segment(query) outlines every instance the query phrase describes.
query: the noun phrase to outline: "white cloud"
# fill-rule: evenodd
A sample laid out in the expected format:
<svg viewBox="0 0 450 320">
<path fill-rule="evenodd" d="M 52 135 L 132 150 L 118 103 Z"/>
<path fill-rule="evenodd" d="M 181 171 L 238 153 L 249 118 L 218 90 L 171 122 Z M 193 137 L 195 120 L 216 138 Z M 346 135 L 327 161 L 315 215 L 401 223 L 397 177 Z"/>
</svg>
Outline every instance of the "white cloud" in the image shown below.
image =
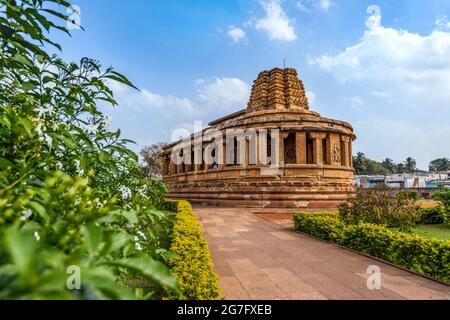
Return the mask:
<svg viewBox="0 0 450 320">
<path fill-rule="evenodd" d="M 286 41 L 293 41 L 298 39 L 291 21 L 283 9 L 281 5 L 281 0 L 260 0 L 260 3 L 263 8 L 266 15 L 260 19 L 255 22 L 255 29 L 266 32 L 268 36 L 271 41 L 275 40 Z"/>
<path fill-rule="evenodd" d="M 157 93 L 146 88 L 136 91 L 124 85 L 111 82 L 110 85 L 119 104 L 116 108 L 102 106 L 103 111 L 112 116 L 112 123 L 114 128 L 121 128 L 124 136 L 136 141 L 138 146 L 133 147 L 136 151 L 145 145 L 160 141 L 169 141 L 171 137 L 178 137 L 187 131 L 192 132 L 195 121 L 202 121 L 204 126 L 210 121 L 246 107 L 250 89 L 249 85 L 237 78 L 217 77 L 209 79 L 198 79 L 194 83 L 198 90 L 193 97 L 182 97 L 175 95 Z"/>
<path fill-rule="evenodd" d="M 316 98 L 316 94 L 312 91 L 306 91 L 306 94 L 308 101 L 310 107 L 314 107 L 315 104 L 317 99 Z"/>
<path fill-rule="evenodd" d="M 414 105 L 426 98 L 428 101 L 433 100 L 450 101 L 450 50 L 450 33 L 436 30 L 430 34 L 424 36 L 403 30 L 399 30 L 382 26 L 380 10 L 375 6 L 371 6 L 367 12 L 371 13 L 366 22 L 366 29 L 363 36 L 358 43 L 345 49 L 336 55 L 324 55 L 310 59 L 310 63 L 318 66 L 324 70 L 334 75 L 335 79 L 341 83 L 359 83 L 376 92 L 382 92 L 386 95 Z"/>
<path fill-rule="evenodd" d="M 165 115 L 172 116 L 179 113 L 188 114 L 193 118 L 216 112 L 219 110 L 232 111 L 244 108 L 248 100 L 250 89 L 249 85 L 243 81 L 237 78 L 222 77 L 222 78 L 215 77 L 207 80 L 203 79 L 197 79 L 194 83 L 197 87 L 197 95 L 192 99 L 184 97 L 179 97 L 171 95 L 163 95 L 156 93 L 144 88 L 139 91 L 134 90 L 122 84 L 112 83 L 110 85 L 120 105 L 125 107 L 132 108 L 137 111 L 145 109 L 163 113 Z"/>
<path fill-rule="evenodd" d="M 364 106 L 364 102 L 363 101 L 360 97 L 356 96 L 349 98 L 349 101 L 352 108 L 357 109 L 362 108 Z"/>
<path fill-rule="evenodd" d="M 450 22 L 447 16 L 445 15 L 441 15 L 437 17 L 435 23 L 439 28 L 446 29 L 450 29 Z"/>
<path fill-rule="evenodd" d="M 245 31 L 240 28 L 232 26 L 229 27 L 228 36 L 235 42 L 233 43 L 238 43 L 246 38 L 246 34 Z"/>
<path fill-rule="evenodd" d="M 310 63 L 317 66 L 334 77 L 336 89 L 342 96 L 337 102 L 341 115 L 345 113 L 345 119 L 353 124 L 357 138 L 354 150 L 365 152 L 369 157 L 380 160 L 387 156 L 401 162 L 408 156 L 416 157 L 421 168 L 426 168 L 430 160 L 440 157 L 448 157 L 450 152 L 450 140 L 442 138 L 450 135 L 450 127 L 446 118 L 450 111 L 450 32 L 440 28 L 424 35 L 405 30 L 383 26 L 380 7 L 370 6 L 364 32 L 358 42 L 334 54 L 329 54 L 310 58 Z M 348 104 L 356 108 L 351 110 L 345 109 Z M 331 99 L 323 92 L 324 99 Z"/>
<path fill-rule="evenodd" d="M 307 13 L 311 11 L 310 10 L 303 1 L 297 1 L 296 4 L 296 8 L 299 10 Z"/>
<path fill-rule="evenodd" d="M 321 9 L 326 11 L 327 10 L 330 8 L 331 4 L 331 0 L 319 0 L 319 3 L 318 3 Z"/>
<path fill-rule="evenodd" d="M 296 8 L 301 11 L 308 13 L 310 13 L 314 8 L 319 9 L 324 11 L 328 11 L 332 5 L 333 4 L 331 0 L 300 0 L 296 2 Z"/>
<path fill-rule="evenodd" d="M 237 78 L 215 78 L 208 81 L 202 79 L 200 88 L 198 90 L 198 98 L 202 105 L 213 108 L 215 110 L 232 111 L 236 111 L 244 108 L 248 100 L 250 89 L 249 85 Z"/>
<path fill-rule="evenodd" d="M 450 136 L 450 126 L 437 126 L 432 129 L 422 123 L 412 123 L 403 119 L 394 119 L 387 117 L 375 115 L 367 115 L 364 120 L 357 121 L 353 123 L 355 127 L 358 139 L 356 141 L 355 149 L 364 153 L 370 158 L 380 161 L 387 157 L 394 159 L 397 162 L 403 162 L 409 155 L 417 160 L 418 167 L 422 169 L 427 169 L 430 160 L 443 157 L 449 157 L 449 149 L 450 145 L 441 138 Z M 434 141 L 440 143 L 431 143 Z"/>
<path fill-rule="evenodd" d="M 133 112 L 136 112 L 152 110 L 153 112 L 157 112 L 166 117 L 170 116 L 173 112 L 178 113 L 180 112 L 187 113 L 198 116 L 201 112 L 192 100 L 188 98 L 172 96 L 173 95 L 161 95 L 144 88 L 139 91 L 134 90 L 124 85 L 118 84 L 117 83 L 111 86 L 120 106 L 133 109 Z"/>
</svg>

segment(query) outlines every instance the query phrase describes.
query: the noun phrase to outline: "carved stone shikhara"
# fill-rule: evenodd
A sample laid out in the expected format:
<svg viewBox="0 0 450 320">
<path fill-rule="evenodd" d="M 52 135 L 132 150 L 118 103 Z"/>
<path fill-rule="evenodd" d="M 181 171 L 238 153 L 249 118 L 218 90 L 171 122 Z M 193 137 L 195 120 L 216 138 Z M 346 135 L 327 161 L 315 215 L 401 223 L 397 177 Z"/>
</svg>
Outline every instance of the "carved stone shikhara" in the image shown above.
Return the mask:
<svg viewBox="0 0 450 320">
<path fill-rule="evenodd" d="M 354 192 L 354 172 L 352 162 L 352 143 L 356 138 L 351 125 L 345 122 L 321 117 L 319 113 L 310 110 L 302 81 L 298 78 L 296 70 L 275 68 L 269 71 L 262 71 L 254 82 L 247 108 L 209 123 L 209 128 L 192 136 L 181 149 L 180 143 L 174 143 L 164 148 L 165 162 L 165 173 L 163 177 L 169 188 L 168 198 L 189 200 L 194 203 L 227 206 L 303 208 L 334 208 Z M 194 143 L 195 137 L 207 132 L 215 128 L 215 137 L 205 136 L 200 145 Z M 227 132 L 244 131 L 244 135 L 231 140 L 227 138 Z M 213 164 L 205 158 L 200 162 L 202 150 L 214 158 Z M 185 160 L 181 163 L 174 164 L 173 154 L 177 154 Z M 261 154 L 262 149 L 271 159 L 271 164 L 266 164 L 265 159 Z M 226 145 L 232 149 L 219 148 Z"/>
</svg>

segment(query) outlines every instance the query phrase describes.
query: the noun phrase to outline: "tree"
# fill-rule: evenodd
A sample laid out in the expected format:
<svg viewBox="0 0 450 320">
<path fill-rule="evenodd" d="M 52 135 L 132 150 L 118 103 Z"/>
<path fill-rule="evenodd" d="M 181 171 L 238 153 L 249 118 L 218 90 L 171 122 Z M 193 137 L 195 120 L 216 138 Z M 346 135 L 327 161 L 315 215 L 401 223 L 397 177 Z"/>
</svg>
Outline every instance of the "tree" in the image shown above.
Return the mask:
<svg viewBox="0 0 450 320">
<path fill-rule="evenodd" d="M 417 170 L 416 165 L 416 160 L 411 157 L 409 157 L 405 160 L 404 165 L 405 171 L 408 173 L 413 173 Z"/>
<path fill-rule="evenodd" d="M 366 174 L 367 170 L 367 164 L 368 166 L 367 159 L 364 153 L 360 152 L 358 152 L 356 156 L 353 157 L 353 164 L 356 174 L 359 175 Z"/>
<path fill-rule="evenodd" d="M 99 103 L 117 104 L 110 86 L 113 81 L 133 88 L 129 79 L 110 68 L 103 68 L 98 61 L 84 58 L 78 63 L 65 61 L 56 55 L 48 55 L 49 45 L 62 49 L 49 38 L 54 28 L 69 33 L 65 26 L 69 18 L 65 14 L 71 6 L 66 0 L 0 0 L 0 274 L 0 299 L 109 299 L 156 298 L 163 288 L 176 289 L 179 285 L 171 274 L 166 261 L 164 242 L 170 235 L 171 220 L 164 213 L 156 211 L 158 201 L 164 202 L 164 185 L 153 179 L 142 179 L 137 162 L 137 155 L 126 147 L 129 140 L 121 138 L 120 130 L 111 131 L 108 118 L 99 108 Z M 67 269 L 74 266 L 81 268 L 80 290 L 66 290 Z M 143 280 L 135 284 L 137 274 Z"/>
<path fill-rule="evenodd" d="M 440 190 L 435 193 L 434 192 L 433 199 L 436 201 L 440 202 L 445 209 L 446 213 L 450 213 L 450 190 L 449 188 L 445 188 L 445 189 Z"/>
<path fill-rule="evenodd" d="M 397 169 L 395 162 L 391 159 L 390 158 L 386 158 L 381 164 L 384 169 L 389 173 L 396 173 Z"/>
<path fill-rule="evenodd" d="M 365 154 L 360 152 L 355 156 L 353 158 L 353 163 L 355 171 L 357 175 L 385 175 L 389 172 L 382 166 L 382 164 L 376 161 L 366 158 Z"/>
<path fill-rule="evenodd" d="M 429 167 L 429 171 L 432 172 L 438 172 L 443 171 L 450 170 L 450 159 L 446 158 L 439 158 L 430 162 Z"/>
<path fill-rule="evenodd" d="M 163 176 L 164 160 L 162 154 L 163 148 L 168 143 L 160 142 L 145 147 L 141 149 L 140 154 L 142 157 L 144 162 L 141 166 L 144 176 L 159 177 Z"/>
<path fill-rule="evenodd" d="M 396 164 L 396 173 L 401 174 L 406 173 L 406 171 L 405 164 L 403 163 L 400 163 Z"/>
</svg>

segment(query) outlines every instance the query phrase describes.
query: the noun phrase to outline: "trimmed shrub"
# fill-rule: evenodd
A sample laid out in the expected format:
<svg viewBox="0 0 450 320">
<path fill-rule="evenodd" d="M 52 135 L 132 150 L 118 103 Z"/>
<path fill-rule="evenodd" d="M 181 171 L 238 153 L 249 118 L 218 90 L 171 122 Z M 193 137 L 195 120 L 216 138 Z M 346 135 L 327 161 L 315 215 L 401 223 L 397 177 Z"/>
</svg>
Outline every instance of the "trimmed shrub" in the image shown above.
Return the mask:
<svg viewBox="0 0 450 320">
<path fill-rule="evenodd" d="M 419 206 L 418 210 L 420 215 L 419 218 L 419 223 L 422 224 L 442 224 L 446 222 L 446 216 L 447 216 L 445 208 L 441 207 L 421 208 Z"/>
<path fill-rule="evenodd" d="M 408 229 L 416 223 L 418 214 L 416 208 L 417 197 L 415 193 L 395 190 L 384 186 L 380 187 L 367 189 L 358 188 L 355 196 L 350 198 L 347 202 L 341 205 L 339 209 L 339 216 L 341 220 L 347 224 L 357 224 L 361 222 L 370 223 L 380 225 L 385 225 L 391 227 L 400 227 L 400 229 Z"/>
<path fill-rule="evenodd" d="M 175 253 L 177 257 L 169 259 L 169 263 L 172 273 L 178 281 L 181 293 L 176 299 L 199 300 L 210 300 L 219 298 L 218 278 L 214 271 L 207 244 L 203 237 L 202 231 L 199 222 L 193 212 L 190 204 L 186 201 L 179 201 L 177 207 L 176 223 L 173 228 L 172 240 L 170 248 L 171 252 Z"/>
<path fill-rule="evenodd" d="M 435 240 L 422 237 L 401 232 L 394 232 L 383 226 L 365 223 L 346 225 L 338 218 L 330 216 L 323 216 L 304 213 L 299 213 L 294 218 L 296 230 L 303 232 L 370 255 L 398 265 L 405 268 L 428 275 L 437 279 L 450 282 L 450 241 Z"/>
<path fill-rule="evenodd" d="M 166 200 L 161 202 L 158 206 L 158 210 L 168 211 L 173 212 L 177 212 L 178 202 L 179 201 L 167 199 Z"/>
<path fill-rule="evenodd" d="M 299 213 L 294 217 L 294 221 L 295 229 L 309 234 L 328 241 L 332 241 L 340 237 L 336 233 L 342 229 L 344 225 L 338 218 L 337 214 L 327 213 Z"/>
</svg>

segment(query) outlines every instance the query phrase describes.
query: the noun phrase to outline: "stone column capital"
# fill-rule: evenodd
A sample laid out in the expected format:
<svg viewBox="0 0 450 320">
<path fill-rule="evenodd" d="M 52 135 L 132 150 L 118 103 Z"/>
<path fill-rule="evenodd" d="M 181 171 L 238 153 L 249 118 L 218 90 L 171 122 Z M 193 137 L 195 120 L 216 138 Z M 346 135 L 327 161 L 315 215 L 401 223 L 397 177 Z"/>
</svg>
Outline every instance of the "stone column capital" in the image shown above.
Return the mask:
<svg viewBox="0 0 450 320">
<path fill-rule="evenodd" d="M 350 142 L 350 137 L 348 136 L 341 136 L 341 139 L 342 141 L 347 143 Z"/>
<path fill-rule="evenodd" d="M 317 132 L 309 132 L 309 135 L 311 139 L 325 139 L 327 135 L 327 133 Z"/>
<path fill-rule="evenodd" d="M 283 139 L 285 139 L 289 136 L 290 132 L 282 131 L 284 132 L 280 132 L 280 137 Z"/>
</svg>

